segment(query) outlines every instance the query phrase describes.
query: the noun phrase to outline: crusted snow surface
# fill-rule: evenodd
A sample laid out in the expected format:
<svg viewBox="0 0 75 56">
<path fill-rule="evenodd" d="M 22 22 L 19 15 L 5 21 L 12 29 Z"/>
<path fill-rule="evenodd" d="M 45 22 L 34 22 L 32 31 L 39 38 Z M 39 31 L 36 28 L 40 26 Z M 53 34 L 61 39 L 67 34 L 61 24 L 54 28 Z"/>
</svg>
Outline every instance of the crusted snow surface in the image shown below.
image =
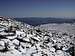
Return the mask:
<svg viewBox="0 0 75 56">
<path fill-rule="evenodd" d="M 0 23 L 0 28 L 1 26 L 0 31 L 0 56 L 74 56 L 74 52 L 75 52 L 74 48 L 75 42 L 74 43 L 75 38 L 75 34 L 66 32 L 59 31 L 55 31 L 58 29 L 54 30 L 56 29 L 52 30 L 47 30 L 43 29 L 40 27 L 35 28 L 31 26 L 26 24 L 22 24 L 21 22 L 14 21 L 10 19 L 11 20 L 1 20 Z M 63 26 L 64 25 L 60 26 L 63 27 Z M 68 25 L 69 27 L 69 24 Z"/>
</svg>

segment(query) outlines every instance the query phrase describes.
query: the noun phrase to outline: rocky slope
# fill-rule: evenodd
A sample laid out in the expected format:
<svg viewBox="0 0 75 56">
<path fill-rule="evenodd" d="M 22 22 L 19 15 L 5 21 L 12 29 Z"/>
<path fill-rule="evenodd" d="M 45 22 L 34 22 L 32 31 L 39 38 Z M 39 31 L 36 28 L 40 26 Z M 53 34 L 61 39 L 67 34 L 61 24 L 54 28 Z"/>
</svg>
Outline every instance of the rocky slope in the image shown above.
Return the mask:
<svg viewBox="0 0 75 56">
<path fill-rule="evenodd" d="M 62 32 L 62 31 L 59 32 L 55 30 L 52 30 L 48 31 L 50 30 L 41 29 L 37 27 L 37 28 L 24 23 L 20 22 L 10 19 L 0 18 L 0 56 L 74 56 L 74 47 L 75 43 L 74 42 L 75 38 L 75 34 L 71 34 L 66 32 Z"/>
</svg>

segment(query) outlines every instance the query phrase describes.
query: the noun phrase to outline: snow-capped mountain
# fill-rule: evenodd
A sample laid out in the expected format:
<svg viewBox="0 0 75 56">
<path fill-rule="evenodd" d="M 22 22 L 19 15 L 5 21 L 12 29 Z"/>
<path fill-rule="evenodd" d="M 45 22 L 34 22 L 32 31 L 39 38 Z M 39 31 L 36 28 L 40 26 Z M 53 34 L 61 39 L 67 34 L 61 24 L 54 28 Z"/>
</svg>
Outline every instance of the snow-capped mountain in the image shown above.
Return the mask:
<svg viewBox="0 0 75 56">
<path fill-rule="evenodd" d="M 0 56 L 73 56 L 74 54 L 74 48 L 75 42 L 74 44 L 75 34 L 62 31 L 55 31 L 58 29 L 54 30 L 56 29 L 51 30 L 53 29 L 49 30 L 44 30 L 48 28 L 38 26 L 36 27 L 29 25 L 25 23 L 19 22 L 15 20 L 8 18 L 6 19 L 2 17 L 0 19 Z M 63 27 L 62 25 L 61 27 Z"/>
</svg>

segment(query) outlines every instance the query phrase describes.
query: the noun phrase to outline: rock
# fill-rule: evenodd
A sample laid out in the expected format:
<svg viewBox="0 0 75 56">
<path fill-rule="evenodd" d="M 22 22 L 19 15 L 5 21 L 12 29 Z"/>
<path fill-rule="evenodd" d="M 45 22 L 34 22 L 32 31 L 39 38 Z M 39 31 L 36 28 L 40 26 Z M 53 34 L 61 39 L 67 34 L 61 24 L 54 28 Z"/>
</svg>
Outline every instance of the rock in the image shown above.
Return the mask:
<svg viewBox="0 0 75 56">
<path fill-rule="evenodd" d="M 4 41 L 0 41 L 0 50 L 1 50 L 5 49 L 5 45 Z"/>
<path fill-rule="evenodd" d="M 29 34 L 27 34 L 27 38 L 33 37 L 33 35 Z"/>
<path fill-rule="evenodd" d="M 18 39 L 22 39 L 24 38 L 18 35 L 17 37 Z"/>
<path fill-rule="evenodd" d="M 18 52 L 19 51 L 22 53 L 26 53 L 26 49 L 23 49 L 20 45 L 18 48 Z"/>
<path fill-rule="evenodd" d="M 56 49 L 52 47 L 50 49 L 51 52 L 55 52 Z"/>
<path fill-rule="evenodd" d="M 29 42 L 31 41 L 27 38 L 23 38 L 23 41 Z"/>
<path fill-rule="evenodd" d="M 40 41 L 40 39 L 36 37 L 33 37 L 31 38 L 35 41 Z"/>
<path fill-rule="evenodd" d="M 20 43 L 17 39 L 14 39 L 12 42 L 13 44 L 19 46 L 19 42 Z"/>
<path fill-rule="evenodd" d="M 61 43 L 57 43 L 57 48 L 60 49 L 61 49 L 62 44 Z"/>
<path fill-rule="evenodd" d="M 64 54 L 62 50 L 57 50 L 56 53 L 58 56 L 64 56 Z"/>
<path fill-rule="evenodd" d="M 22 42 L 20 42 L 20 45 L 24 48 L 26 48 L 26 43 Z"/>
<path fill-rule="evenodd" d="M 5 42 L 4 43 L 12 42 L 8 39 L 2 39 L 0 40 Z"/>
<path fill-rule="evenodd" d="M 11 40 L 17 38 L 17 35 L 13 36 L 7 36 L 5 37 Z"/>
<path fill-rule="evenodd" d="M 16 35 L 20 35 L 19 36 L 21 35 L 21 37 L 25 37 L 26 35 L 24 32 L 20 31 L 16 31 Z"/>
<path fill-rule="evenodd" d="M 63 47 L 62 50 L 64 51 L 66 51 L 70 48 L 66 47 Z"/>
<path fill-rule="evenodd" d="M 10 42 L 5 43 L 7 44 L 8 51 L 9 50 L 14 50 L 15 48 L 15 46 L 12 42 L 11 40 Z"/>
</svg>

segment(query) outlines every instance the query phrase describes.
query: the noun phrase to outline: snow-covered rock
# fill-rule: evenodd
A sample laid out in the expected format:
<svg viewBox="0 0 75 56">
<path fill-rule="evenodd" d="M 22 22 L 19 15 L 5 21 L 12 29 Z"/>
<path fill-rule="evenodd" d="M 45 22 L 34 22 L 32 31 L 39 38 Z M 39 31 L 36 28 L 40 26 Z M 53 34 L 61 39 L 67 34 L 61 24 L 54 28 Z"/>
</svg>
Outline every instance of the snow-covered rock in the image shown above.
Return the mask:
<svg viewBox="0 0 75 56">
<path fill-rule="evenodd" d="M 5 45 L 4 41 L 0 41 L 0 50 L 3 50 L 5 47 Z"/>
<path fill-rule="evenodd" d="M 9 39 L 13 39 L 17 38 L 17 35 L 13 36 L 7 36 L 5 37 Z"/>
<path fill-rule="evenodd" d="M 16 31 L 17 36 L 18 35 L 21 35 L 23 37 L 27 35 L 25 33 L 20 31 Z"/>
<path fill-rule="evenodd" d="M 23 41 L 30 42 L 29 38 L 23 38 Z"/>
<path fill-rule="evenodd" d="M 56 53 L 58 56 L 64 56 L 64 52 L 61 50 L 57 50 Z"/>
<path fill-rule="evenodd" d="M 32 37 L 32 39 L 34 39 L 36 41 L 40 41 L 40 39 L 36 37 Z"/>
<path fill-rule="evenodd" d="M 50 50 L 51 52 L 55 52 L 55 48 L 51 47 Z"/>
<path fill-rule="evenodd" d="M 19 41 L 16 39 L 15 38 L 12 42 L 13 44 L 19 46 Z"/>
</svg>

